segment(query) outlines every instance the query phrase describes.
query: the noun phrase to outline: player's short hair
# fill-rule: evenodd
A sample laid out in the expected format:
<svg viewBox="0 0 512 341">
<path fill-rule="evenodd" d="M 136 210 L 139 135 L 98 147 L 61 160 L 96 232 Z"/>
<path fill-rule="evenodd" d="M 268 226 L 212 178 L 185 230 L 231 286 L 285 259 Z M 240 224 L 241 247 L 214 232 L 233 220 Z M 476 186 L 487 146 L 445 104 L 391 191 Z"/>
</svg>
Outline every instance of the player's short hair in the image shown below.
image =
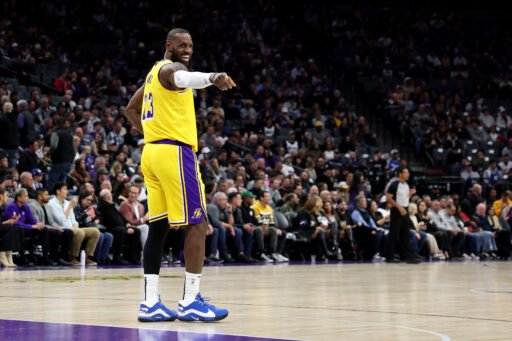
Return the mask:
<svg viewBox="0 0 512 341">
<path fill-rule="evenodd" d="M 186 30 L 181 28 L 175 28 L 171 30 L 170 30 L 167 35 L 167 40 L 169 40 L 173 38 L 178 34 L 190 34 L 189 31 Z"/>
</svg>

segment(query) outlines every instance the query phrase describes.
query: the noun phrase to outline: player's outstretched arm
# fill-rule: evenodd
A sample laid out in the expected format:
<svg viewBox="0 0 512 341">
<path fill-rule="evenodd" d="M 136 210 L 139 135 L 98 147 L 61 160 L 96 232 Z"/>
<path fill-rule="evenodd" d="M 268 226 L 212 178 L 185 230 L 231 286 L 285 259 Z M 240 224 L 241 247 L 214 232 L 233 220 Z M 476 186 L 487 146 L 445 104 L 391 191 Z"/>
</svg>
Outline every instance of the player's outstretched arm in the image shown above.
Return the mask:
<svg viewBox="0 0 512 341">
<path fill-rule="evenodd" d="M 190 72 L 186 66 L 178 62 L 168 64 L 161 68 L 159 75 L 159 80 L 165 88 L 172 90 L 177 90 L 189 88 L 196 89 L 202 89 L 212 85 L 224 91 L 232 88 L 236 86 L 235 82 L 225 73 L 212 73 Z"/>
<path fill-rule="evenodd" d="M 141 86 L 135 93 L 130 100 L 124 112 L 123 113 L 127 118 L 134 128 L 135 127 L 139 132 L 143 133 L 143 129 L 141 119 L 141 113 L 143 98 L 144 90 L 144 86 Z"/>
</svg>

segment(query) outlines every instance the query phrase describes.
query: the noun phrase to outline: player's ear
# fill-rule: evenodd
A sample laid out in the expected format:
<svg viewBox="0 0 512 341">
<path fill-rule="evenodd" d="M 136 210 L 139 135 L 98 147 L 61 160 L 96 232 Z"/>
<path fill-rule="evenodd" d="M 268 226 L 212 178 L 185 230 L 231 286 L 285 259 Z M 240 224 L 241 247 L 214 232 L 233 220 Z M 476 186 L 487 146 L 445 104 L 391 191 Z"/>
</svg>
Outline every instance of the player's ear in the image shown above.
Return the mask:
<svg viewBox="0 0 512 341">
<path fill-rule="evenodd" d="M 167 51 L 172 51 L 172 40 L 170 39 L 166 39 L 165 46 Z"/>
</svg>

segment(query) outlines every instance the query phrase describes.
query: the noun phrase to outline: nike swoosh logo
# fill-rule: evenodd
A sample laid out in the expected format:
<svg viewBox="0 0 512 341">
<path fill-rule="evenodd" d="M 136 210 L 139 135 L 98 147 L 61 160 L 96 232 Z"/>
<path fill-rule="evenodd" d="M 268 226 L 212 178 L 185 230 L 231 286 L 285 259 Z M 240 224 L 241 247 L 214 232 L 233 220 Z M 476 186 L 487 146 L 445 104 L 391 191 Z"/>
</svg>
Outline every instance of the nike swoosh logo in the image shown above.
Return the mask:
<svg viewBox="0 0 512 341">
<path fill-rule="evenodd" d="M 160 308 L 152 312 L 140 312 L 139 316 L 142 317 L 152 317 L 156 315 L 161 315 L 165 317 L 170 317 L 170 315 L 166 312 Z"/>
<path fill-rule="evenodd" d="M 200 311 L 193 309 L 188 309 L 184 311 L 186 312 L 179 312 L 186 316 L 187 315 L 191 314 L 195 314 L 202 317 L 211 318 L 215 317 L 215 316 L 214 312 L 208 309 L 208 311 L 206 312 Z"/>
</svg>

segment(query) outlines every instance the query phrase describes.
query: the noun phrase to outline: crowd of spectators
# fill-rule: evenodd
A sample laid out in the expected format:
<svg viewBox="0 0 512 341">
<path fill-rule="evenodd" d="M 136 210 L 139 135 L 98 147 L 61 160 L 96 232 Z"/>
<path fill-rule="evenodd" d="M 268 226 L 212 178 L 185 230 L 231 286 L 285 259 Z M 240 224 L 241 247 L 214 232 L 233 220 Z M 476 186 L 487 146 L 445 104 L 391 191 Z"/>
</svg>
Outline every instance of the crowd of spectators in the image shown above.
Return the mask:
<svg viewBox="0 0 512 341">
<path fill-rule="evenodd" d="M 490 9 L 475 10 L 469 7 L 458 9 L 430 10 L 405 8 L 392 10 L 381 8 L 348 11 L 332 20 L 330 36 L 336 38 L 339 49 L 343 50 L 342 59 L 351 77 L 368 98 L 368 102 L 380 117 L 384 127 L 400 138 L 403 144 L 409 144 L 417 155 L 426 155 L 425 160 L 442 174 L 460 177 L 466 181 L 466 189 L 470 189 L 473 183 L 485 183 L 485 189 L 508 182 L 511 168 L 510 156 L 512 145 L 512 119 L 509 112 L 512 107 L 512 77 L 510 28 L 507 15 Z"/>
<path fill-rule="evenodd" d="M 407 165 L 396 149 L 381 147 L 364 114 L 356 112 L 345 96 L 331 62 L 342 45 L 359 50 L 338 67 L 352 74 L 372 75 L 379 70 L 388 70 L 378 77 L 385 78 L 393 71 L 378 67 L 374 56 L 386 57 L 393 67 L 409 66 L 409 54 L 419 39 L 396 38 L 391 30 L 382 36 L 369 21 L 374 17 L 357 8 L 346 21 L 341 14 L 326 27 L 318 22 L 326 19 L 314 10 L 292 9 L 289 15 L 283 15 L 284 8 L 269 1 L 246 3 L 226 1 L 221 5 L 177 2 L 172 9 L 135 1 L 97 2 L 94 6 L 61 2 L 33 4 L 21 11 L 19 2 L 2 3 L 6 16 L 0 18 L 0 56 L 16 77 L 5 77 L 0 89 L 0 170 L 3 218 L 0 264 L 13 266 L 12 251 L 19 251 L 18 264 L 31 264 L 24 256 L 38 251 L 41 264 L 77 265 L 81 246 L 86 250 L 87 264 L 139 262 L 147 234 L 146 191 L 139 163 L 145 140 L 126 120 L 121 112 L 152 64 L 162 57 L 162 43 L 167 29 L 179 26 L 190 29 L 195 45 L 194 64 L 199 71 L 227 71 L 240 86 L 222 96 L 214 88 L 195 92 L 199 142 L 198 157 L 208 199 L 209 225 L 206 262 L 283 262 L 292 259 L 380 259 L 385 255 L 389 210 L 382 194 L 399 165 Z M 475 181 L 467 198 L 447 193 L 419 193 L 417 214 L 412 211 L 411 237 L 418 252 L 429 258 L 510 256 L 509 209 L 512 202 L 505 188 L 497 188 L 483 199 Z M 405 132 L 413 130 L 415 122 L 425 122 L 438 132 L 443 130 L 437 103 L 465 102 L 467 96 L 438 94 L 417 84 L 421 73 L 416 64 L 414 75 L 392 93 L 397 105 L 391 116 Z M 437 30 L 453 29 L 442 16 L 426 13 L 408 18 L 417 22 L 415 29 L 428 37 L 438 37 Z M 182 262 L 183 229 L 171 232 L 165 247 L 170 261 Z M 318 34 L 325 34 L 326 41 L 333 42 L 332 50 L 318 46 Z M 446 70 L 439 66 L 440 76 L 458 80 Z M 481 91 L 472 108 L 476 110 L 486 92 Z M 419 148 L 428 148 L 422 136 L 417 135 Z M 44 84 L 33 86 L 35 73 Z M 480 206 L 486 202 L 493 205 L 493 211 Z M 459 106 L 452 105 L 455 118 Z M 388 94 L 383 81 L 381 93 Z M 396 16 L 389 21 L 397 25 Z M 456 56 L 461 60 L 470 54 Z"/>
</svg>

